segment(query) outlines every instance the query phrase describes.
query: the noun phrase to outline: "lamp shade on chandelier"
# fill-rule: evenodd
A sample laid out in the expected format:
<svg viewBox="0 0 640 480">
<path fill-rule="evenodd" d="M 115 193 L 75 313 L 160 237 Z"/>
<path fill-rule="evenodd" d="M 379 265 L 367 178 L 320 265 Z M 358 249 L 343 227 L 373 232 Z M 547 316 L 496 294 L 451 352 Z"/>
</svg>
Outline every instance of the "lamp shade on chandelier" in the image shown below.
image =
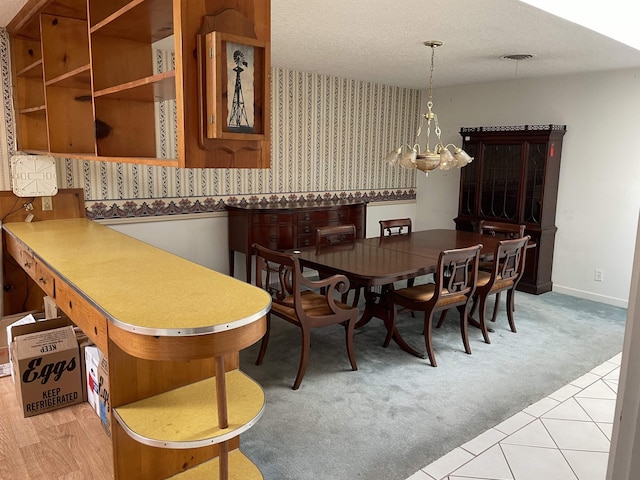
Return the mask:
<svg viewBox="0 0 640 480">
<path fill-rule="evenodd" d="M 431 58 L 427 110 L 421 117 L 415 140 L 413 145 L 405 144 L 398 147 L 385 157 L 385 162 L 393 166 L 397 164 L 406 169 L 417 169 L 426 173 L 437 168 L 447 170 L 456 167 L 461 168 L 474 160 L 463 149 L 451 144 L 444 145 L 441 140 L 441 130 L 439 126 L 437 114 L 433 110 L 433 98 L 432 94 L 435 48 L 442 45 L 441 41 L 433 40 L 424 42 L 424 45 L 431 48 Z M 425 147 L 421 150 L 418 142 L 425 120 L 427 129 L 427 138 Z M 432 151 L 430 145 L 432 130 L 437 139 Z"/>
</svg>

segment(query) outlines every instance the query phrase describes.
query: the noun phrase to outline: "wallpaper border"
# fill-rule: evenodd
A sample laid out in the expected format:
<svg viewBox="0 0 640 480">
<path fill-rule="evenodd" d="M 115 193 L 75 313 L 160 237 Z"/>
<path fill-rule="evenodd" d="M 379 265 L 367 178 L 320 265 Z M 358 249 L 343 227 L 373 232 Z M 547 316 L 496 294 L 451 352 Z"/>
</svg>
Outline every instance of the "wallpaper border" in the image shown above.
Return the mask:
<svg viewBox="0 0 640 480">
<path fill-rule="evenodd" d="M 332 192 L 292 194 L 285 195 L 275 194 L 265 197 L 252 196 L 248 197 L 239 197 L 233 196 L 226 198 L 205 197 L 201 199 L 183 198 L 150 199 L 140 202 L 129 200 L 116 201 L 110 204 L 100 201 L 85 201 L 87 219 L 100 220 L 130 218 L 143 218 L 202 213 L 224 212 L 226 205 L 238 205 L 243 206 L 250 205 L 273 206 L 297 204 L 308 206 L 316 204 L 325 206 L 327 202 L 364 201 L 370 203 L 400 201 L 415 201 L 417 192 L 413 189 L 399 189 L 394 191 L 348 192 Z"/>
</svg>

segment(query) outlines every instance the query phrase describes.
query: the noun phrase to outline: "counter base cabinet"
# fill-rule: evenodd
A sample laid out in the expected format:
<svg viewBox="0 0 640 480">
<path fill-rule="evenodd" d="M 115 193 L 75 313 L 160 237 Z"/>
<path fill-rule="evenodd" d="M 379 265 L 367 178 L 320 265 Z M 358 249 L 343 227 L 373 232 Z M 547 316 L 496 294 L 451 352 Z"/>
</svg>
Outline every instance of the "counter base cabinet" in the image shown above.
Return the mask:
<svg viewBox="0 0 640 480">
<path fill-rule="evenodd" d="M 25 5 L 7 27 L 10 35 L 18 147 L 22 152 L 92 160 L 135 163 L 186 168 L 268 168 L 270 163 L 270 92 L 269 88 L 270 56 L 270 0 L 49 0 L 27 0 Z M 198 38 L 213 30 L 224 35 L 246 39 L 246 43 L 260 43 L 263 54 L 259 65 L 266 78 L 256 77 L 252 118 L 247 118 L 245 128 L 252 131 L 259 125 L 259 135 L 235 133 L 233 137 L 209 139 L 205 133 L 214 116 L 206 113 L 207 95 L 233 99 L 228 86 L 213 80 L 204 67 L 205 58 Z M 172 52 L 172 66 L 154 68 L 158 49 Z M 173 133 L 176 138 L 176 149 L 166 148 L 163 136 Z M 169 118 L 160 112 L 175 110 L 175 114 Z M 228 120 L 224 109 L 219 118 Z M 229 74 L 223 70 L 215 75 Z"/>
<path fill-rule="evenodd" d="M 239 435 L 253 426 L 264 412 L 265 398 L 262 387 L 239 370 L 239 351 L 257 342 L 266 333 L 266 317 L 271 301 L 269 295 L 261 289 L 192 263 L 84 218 L 74 218 L 31 222 L 18 221 L 3 224 L 5 252 L 57 305 L 103 351 L 108 371 L 108 385 L 101 391 L 112 441 L 115 479 L 133 480 L 217 478 L 245 480 L 262 479 L 260 471 L 239 449 Z M 93 263 L 95 253 L 109 250 L 119 261 Z M 172 282 L 158 283 L 157 279 L 170 275 L 178 283 L 190 287 L 188 292 L 177 292 Z"/>
<path fill-rule="evenodd" d="M 557 229 L 555 222 L 562 142 L 567 127 L 561 125 L 529 125 L 525 126 L 461 128 L 463 147 L 475 160 L 461 170 L 458 216 L 454 219 L 458 230 L 475 231 L 481 220 L 495 221 L 526 225 L 525 235 L 530 235 L 536 247 L 527 251 L 527 260 L 523 277 L 518 286 L 519 290 L 535 294 L 541 294 L 552 290 L 552 268 L 555 237 Z"/>
<path fill-rule="evenodd" d="M 325 226 L 355 224 L 357 238 L 364 238 L 366 234 L 366 202 L 344 203 L 330 203 L 306 206 L 300 205 L 266 206 L 253 205 L 247 206 L 227 206 L 228 218 L 229 262 L 230 276 L 234 275 L 235 252 L 245 253 L 245 277 L 249 283 L 252 277 L 251 272 L 252 259 L 251 244 L 256 243 L 274 250 L 284 250 L 315 245 L 317 227 Z"/>
</svg>

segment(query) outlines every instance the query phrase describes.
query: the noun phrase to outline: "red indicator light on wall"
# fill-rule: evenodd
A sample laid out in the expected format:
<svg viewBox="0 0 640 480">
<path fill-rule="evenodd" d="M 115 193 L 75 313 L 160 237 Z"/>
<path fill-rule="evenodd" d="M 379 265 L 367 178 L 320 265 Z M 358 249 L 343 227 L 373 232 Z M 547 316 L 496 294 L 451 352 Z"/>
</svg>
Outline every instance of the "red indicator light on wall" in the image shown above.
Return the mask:
<svg viewBox="0 0 640 480">
<path fill-rule="evenodd" d="M 554 156 L 554 151 L 555 143 L 551 143 L 550 147 L 549 156 L 552 157 Z"/>
</svg>

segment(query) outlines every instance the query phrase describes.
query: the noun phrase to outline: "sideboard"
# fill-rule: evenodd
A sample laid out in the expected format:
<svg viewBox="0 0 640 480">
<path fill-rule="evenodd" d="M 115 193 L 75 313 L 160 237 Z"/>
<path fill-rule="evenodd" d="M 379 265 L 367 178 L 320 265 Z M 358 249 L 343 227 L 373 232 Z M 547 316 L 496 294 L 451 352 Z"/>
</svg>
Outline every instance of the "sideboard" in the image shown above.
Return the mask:
<svg viewBox="0 0 640 480">
<path fill-rule="evenodd" d="M 228 239 L 230 276 L 234 276 L 235 252 L 245 253 L 246 280 L 251 281 L 252 244 L 257 243 L 274 250 L 283 250 L 315 245 L 316 229 L 321 226 L 355 224 L 357 238 L 364 238 L 366 231 L 366 201 L 328 201 L 324 203 L 291 203 L 260 205 L 228 205 Z"/>
</svg>

